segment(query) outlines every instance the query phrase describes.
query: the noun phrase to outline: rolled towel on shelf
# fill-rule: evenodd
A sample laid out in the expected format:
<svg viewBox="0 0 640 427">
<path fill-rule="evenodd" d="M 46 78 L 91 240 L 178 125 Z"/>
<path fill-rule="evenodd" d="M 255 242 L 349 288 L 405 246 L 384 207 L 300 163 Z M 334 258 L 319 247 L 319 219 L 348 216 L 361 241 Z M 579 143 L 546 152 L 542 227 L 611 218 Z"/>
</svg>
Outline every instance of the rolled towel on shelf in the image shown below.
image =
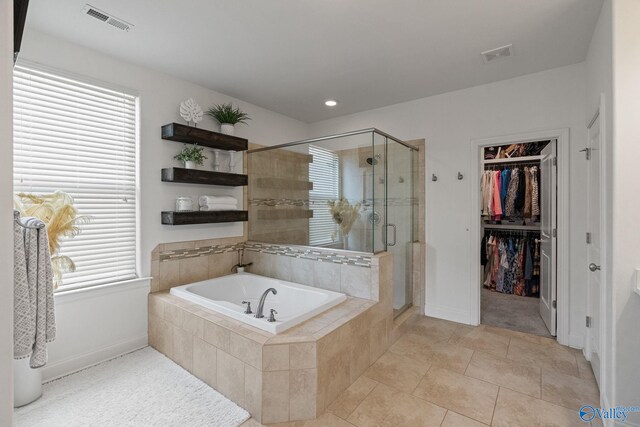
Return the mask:
<svg viewBox="0 0 640 427">
<path fill-rule="evenodd" d="M 238 210 L 238 208 L 237 204 L 221 204 L 217 203 L 219 204 L 209 204 L 204 206 L 200 205 L 200 211 L 219 211 L 234 210 Z"/>
<path fill-rule="evenodd" d="M 199 196 L 199 205 L 202 206 L 223 204 L 226 205 L 237 205 L 238 201 L 235 197 L 229 196 Z"/>
</svg>

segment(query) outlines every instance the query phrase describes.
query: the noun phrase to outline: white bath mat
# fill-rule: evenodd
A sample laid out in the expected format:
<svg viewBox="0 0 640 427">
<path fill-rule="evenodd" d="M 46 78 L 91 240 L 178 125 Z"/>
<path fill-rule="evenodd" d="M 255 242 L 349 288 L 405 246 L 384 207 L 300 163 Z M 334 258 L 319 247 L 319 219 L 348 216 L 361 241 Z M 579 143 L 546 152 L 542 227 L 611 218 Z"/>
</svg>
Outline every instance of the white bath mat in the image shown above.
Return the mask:
<svg viewBox="0 0 640 427">
<path fill-rule="evenodd" d="M 250 414 L 152 348 L 148 347 L 45 384 L 43 397 L 33 403 L 17 409 L 14 414 L 14 427 L 84 427 L 88 426 L 113 427 L 166 427 L 189 427 L 196 426 L 237 427 L 249 418 Z"/>
</svg>

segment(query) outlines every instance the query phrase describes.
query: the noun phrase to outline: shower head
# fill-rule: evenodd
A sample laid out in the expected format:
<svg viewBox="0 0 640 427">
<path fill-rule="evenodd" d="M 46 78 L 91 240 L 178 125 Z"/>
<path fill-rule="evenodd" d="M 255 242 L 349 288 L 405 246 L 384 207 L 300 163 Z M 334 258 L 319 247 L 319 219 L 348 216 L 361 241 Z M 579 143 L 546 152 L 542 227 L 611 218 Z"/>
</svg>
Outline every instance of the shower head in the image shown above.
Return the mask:
<svg viewBox="0 0 640 427">
<path fill-rule="evenodd" d="M 372 165 L 377 165 L 380 158 L 380 155 L 375 155 L 375 156 L 367 158 L 366 160 L 367 164 Z"/>
</svg>

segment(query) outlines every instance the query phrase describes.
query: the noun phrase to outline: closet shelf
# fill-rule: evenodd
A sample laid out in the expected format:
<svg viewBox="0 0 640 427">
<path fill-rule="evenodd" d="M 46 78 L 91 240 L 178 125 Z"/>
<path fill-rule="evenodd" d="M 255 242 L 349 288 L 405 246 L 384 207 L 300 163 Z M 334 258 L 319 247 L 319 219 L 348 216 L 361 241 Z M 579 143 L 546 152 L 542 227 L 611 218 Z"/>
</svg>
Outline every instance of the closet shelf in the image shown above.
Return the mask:
<svg viewBox="0 0 640 427">
<path fill-rule="evenodd" d="M 493 159 L 489 159 L 483 160 L 483 164 L 504 164 L 524 162 L 541 161 L 545 156 L 539 155 L 537 156 L 528 156 L 511 158 Z"/>
<path fill-rule="evenodd" d="M 231 211 L 187 211 L 183 212 L 173 211 L 163 211 L 161 215 L 162 219 L 162 224 L 167 225 L 184 225 L 195 224 L 218 223 L 248 221 L 248 211 L 233 210 Z"/>
<path fill-rule="evenodd" d="M 541 227 L 538 225 L 519 225 L 499 224 L 483 224 L 484 229 L 492 229 L 515 230 L 521 230 L 540 231 Z"/>
<path fill-rule="evenodd" d="M 176 123 L 170 123 L 162 127 L 161 135 L 162 139 L 183 143 L 194 144 L 205 147 L 224 150 L 239 151 L 243 151 L 248 149 L 248 140 L 246 139 L 207 130 L 184 125 Z"/>
<path fill-rule="evenodd" d="M 172 167 L 174 168 L 163 168 L 161 172 L 161 178 L 163 182 L 185 183 L 211 185 L 230 186 L 246 186 L 248 182 L 248 175 L 228 173 L 200 170 Z"/>
</svg>

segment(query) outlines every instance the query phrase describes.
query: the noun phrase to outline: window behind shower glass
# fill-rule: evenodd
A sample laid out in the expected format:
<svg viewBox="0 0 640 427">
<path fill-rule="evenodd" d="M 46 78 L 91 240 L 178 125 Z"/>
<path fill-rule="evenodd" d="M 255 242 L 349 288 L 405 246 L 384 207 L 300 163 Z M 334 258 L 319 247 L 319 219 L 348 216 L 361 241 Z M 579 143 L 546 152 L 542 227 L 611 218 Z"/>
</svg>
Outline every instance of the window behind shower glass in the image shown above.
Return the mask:
<svg viewBox="0 0 640 427">
<path fill-rule="evenodd" d="M 313 184 L 313 188 L 309 193 L 310 208 L 313 212 L 313 216 L 309 221 L 309 245 L 316 246 L 324 246 L 334 244 L 338 239 L 338 226 L 333 219 L 328 205 L 329 201 L 334 201 L 339 199 L 339 157 L 336 152 L 320 147 L 313 145 L 309 145 L 309 154 L 313 156 L 313 162 L 309 164 L 309 179 Z"/>
<path fill-rule="evenodd" d="M 61 191 L 71 195 L 79 215 L 87 217 L 87 221 L 80 224 L 80 233 L 73 238 L 62 238 L 59 254 L 69 257 L 76 264 L 75 272 L 63 273 L 60 290 L 112 283 L 136 277 L 136 113 L 137 96 L 127 91 L 19 60 L 14 70 L 14 193 L 47 194 Z"/>
</svg>

